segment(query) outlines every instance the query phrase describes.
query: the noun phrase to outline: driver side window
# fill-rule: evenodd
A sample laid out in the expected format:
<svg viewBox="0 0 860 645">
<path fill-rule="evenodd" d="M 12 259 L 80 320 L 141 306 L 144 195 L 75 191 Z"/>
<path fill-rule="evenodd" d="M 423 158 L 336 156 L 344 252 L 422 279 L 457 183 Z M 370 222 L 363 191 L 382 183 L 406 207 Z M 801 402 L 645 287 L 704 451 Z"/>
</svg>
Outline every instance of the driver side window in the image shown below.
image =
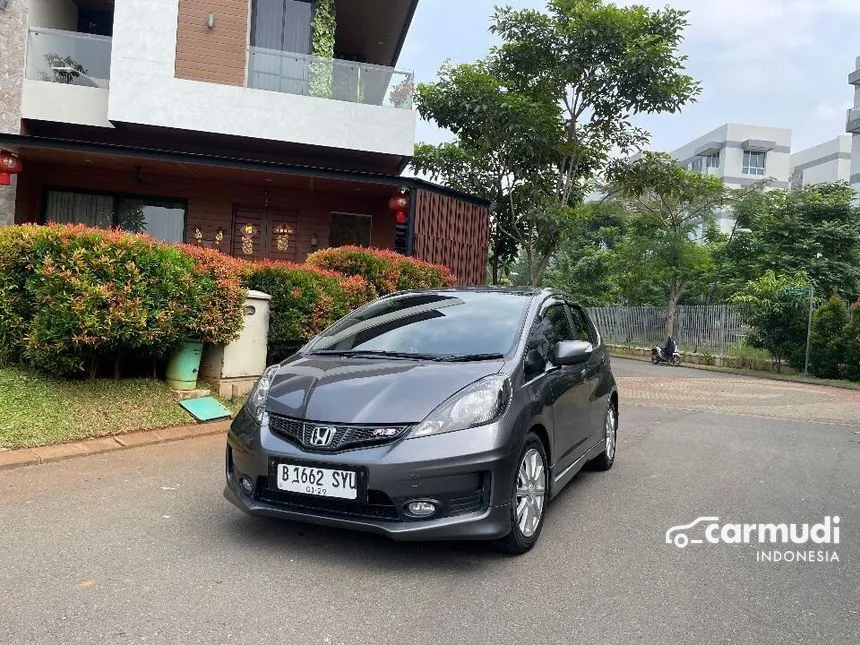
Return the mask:
<svg viewBox="0 0 860 645">
<path fill-rule="evenodd" d="M 556 343 L 574 339 L 570 321 L 565 306 L 561 303 L 555 303 L 548 307 L 533 324 L 527 341 L 526 368 L 526 378 L 531 379 L 543 370 L 551 361 Z"/>
</svg>

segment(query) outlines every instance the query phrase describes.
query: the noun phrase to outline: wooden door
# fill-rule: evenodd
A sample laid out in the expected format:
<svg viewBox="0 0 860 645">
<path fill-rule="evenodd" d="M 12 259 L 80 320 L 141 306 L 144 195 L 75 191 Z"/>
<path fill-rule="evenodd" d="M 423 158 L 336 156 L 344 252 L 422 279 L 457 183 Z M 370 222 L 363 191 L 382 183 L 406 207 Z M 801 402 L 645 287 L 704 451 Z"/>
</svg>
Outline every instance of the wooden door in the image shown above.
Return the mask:
<svg viewBox="0 0 860 645">
<path fill-rule="evenodd" d="M 234 211 L 233 224 L 233 243 L 232 254 L 237 257 L 252 259 L 270 258 L 276 260 L 295 261 L 298 255 L 297 248 L 298 237 L 297 232 L 297 218 L 295 213 L 286 213 L 281 211 L 236 207 Z"/>
</svg>

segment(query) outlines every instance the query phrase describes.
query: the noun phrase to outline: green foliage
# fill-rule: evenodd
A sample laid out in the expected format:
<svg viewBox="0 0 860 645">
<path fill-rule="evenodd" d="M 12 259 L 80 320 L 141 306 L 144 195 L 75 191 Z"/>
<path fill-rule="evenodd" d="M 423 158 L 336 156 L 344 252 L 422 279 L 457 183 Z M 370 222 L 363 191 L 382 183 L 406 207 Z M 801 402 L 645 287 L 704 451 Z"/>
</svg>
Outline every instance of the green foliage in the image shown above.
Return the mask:
<svg viewBox="0 0 860 645">
<path fill-rule="evenodd" d="M 767 271 L 758 279 L 747 284 L 745 288 L 731 298 L 731 302 L 738 307 L 745 322 L 754 329 L 748 340 L 753 347 L 767 350 L 777 362 L 778 369 L 786 357 L 795 366 L 803 362 L 807 326 L 808 296 L 791 294 L 790 289 L 809 289 L 809 282 L 806 274 L 798 274 L 779 276 L 772 271 Z"/>
<path fill-rule="evenodd" d="M 55 53 L 49 53 L 44 55 L 46 66 L 51 70 L 51 74 L 40 73 L 41 80 L 46 81 L 70 84 L 82 75 L 86 75 L 89 71 L 79 63 L 69 56 L 63 57 Z"/>
<path fill-rule="evenodd" d="M 708 350 L 704 350 L 701 354 L 701 363 L 704 365 L 711 366 L 715 365 L 716 360 L 714 354 Z"/>
<path fill-rule="evenodd" d="M 435 265 L 390 251 L 351 246 L 345 246 L 320 250 L 308 256 L 307 262 L 309 266 L 324 270 L 333 271 L 346 276 L 358 276 L 368 281 L 378 295 L 385 295 L 399 290 L 431 288 L 453 285 L 457 280 L 447 267 L 440 265 Z"/>
<path fill-rule="evenodd" d="M 853 381 L 860 381 L 860 299 L 852 305 L 850 319 L 845 331 L 845 377 Z"/>
<path fill-rule="evenodd" d="M 311 96 L 331 98 L 332 86 L 333 65 L 331 61 L 334 57 L 335 48 L 336 18 L 335 0 L 316 0 L 311 26 L 312 32 L 312 53 L 314 57 L 309 70 L 309 92 Z"/>
<path fill-rule="evenodd" d="M 504 262 L 512 257 L 508 248 L 496 243 L 500 236 L 509 236 L 526 256 L 529 283 L 537 284 L 556 250 L 571 236 L 579 218 L 575 210 L 599 171 L 607 167 L 612 150 L 627 152 L 647 142 L 647 132 L 633 125 L 630 118 L 640 113 L 675 112 L 698 95 L 699 85 L 683 72 L 685 58 L 678 53 L 687 13 L 670 9 L 652 11 L 640 6 L 620 7 L 597 0 L 549 0 L 546 12 L 497 8 L 490 30 L 502 41 L 485 59 L 470 65 L 443 65 L 436 83 L 419 85 L 416 102 L 421 116 L 452 132 L 458 140 L 435 155 L 425 150 L 414 167 L 449 181 L 453 168 L 468 168 L 464 174 L 477 180 L 483 188 L 475 191 L 494 202 L 493 256 Z"/>
<path fill-rule="evenodd" d="M 24 361 L 39 369 L 59 375 L 73 375 L 88 371 L 92 376 L 104 358 L 137 360 L 164 355 L 188 337 L 215 342 L 228 342 L 242 326 L 241 307 L 245 295 L 238 287 L 238 275 L 228 279 L 210 266 L 199 264 L 183 250 L 142 235 L 70 225 L 37 226 L 27 225 L 4 228 L 0 233 L 0 334 L 4 344 L 0 359 Z"/>
<path fill-rule="evenodd" d="M 270 362 L 282 360 L 295 352 L 311 338 L 353 309 L 375 297 L 375 293 L 367 281 L 359 276 L 345 277 L 339 274 L 310 266 L 304 266 L 281 262 L 262 261 L 247 264 L 244 280 L 249 288 L 261 291 L 271 296 L 269 333 L 268 337 Z"/>
<path fill-rule="evenodd" d="M 720 261 L 725 265 L 720 295 L 728 295 L 769 269 L 781 275 L 805 271 L 815 286 L 815 292 L 828 296 L 836 292 L 849 302 L 860 297 L 860 210 L 854 204 L 854 191 L 845 183 L 814 184 L 798 189 L 745 193 L 733 207 L 740 227 L 749 228 L 750 232 L 736 235 L 721 254 Z"/>
<path fill-rule="evenodd" d="M 812 374 L 820 378 L 837 379 L 842 376 L 842 366 L 845 362 L 847 347 L 847 330 L 850 320 L 849 313 L 845 304 L 838 296 L 833 296 L 814 312 L 810 340 L 810 370 Z"/>
</svg>

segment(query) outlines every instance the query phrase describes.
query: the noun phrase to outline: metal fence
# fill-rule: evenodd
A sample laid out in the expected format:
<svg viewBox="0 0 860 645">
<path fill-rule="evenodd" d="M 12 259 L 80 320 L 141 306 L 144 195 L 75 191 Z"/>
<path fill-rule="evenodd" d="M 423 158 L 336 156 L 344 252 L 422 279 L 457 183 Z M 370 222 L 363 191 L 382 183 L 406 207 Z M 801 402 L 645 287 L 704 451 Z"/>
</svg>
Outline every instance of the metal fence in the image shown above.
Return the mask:
<svg viewBox="0 0 860 645">
<path fill-rule="evenodd" d="M 722 355 L 749 333 L 749 327 L 744 324 L 738 312 L 728 305 L 708 305 L 704 306 L 679 306 L 676 312 L 674 337 L 680 350 L 688 352 L 708 351 Z M 587 309 L 606 342 L 641 346 L 664 345 L 666 338 L 665 326 L 667 313 L 663 307 L 600 307 Z"/>
</svg>

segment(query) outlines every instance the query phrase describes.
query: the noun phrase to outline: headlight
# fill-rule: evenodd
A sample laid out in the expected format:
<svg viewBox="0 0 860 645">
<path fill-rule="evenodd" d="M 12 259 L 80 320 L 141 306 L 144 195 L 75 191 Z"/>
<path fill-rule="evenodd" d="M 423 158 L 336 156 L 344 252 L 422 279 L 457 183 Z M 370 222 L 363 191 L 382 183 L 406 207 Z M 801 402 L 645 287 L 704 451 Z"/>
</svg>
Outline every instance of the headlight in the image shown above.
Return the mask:
<svg viewBox="0 0 860 645">
<path fill-rule="evenodd" d="M 265 408 L 266 400 L 275 376 L 280 368 L 278 363 L 267 368 L 253 388 L 245 405 L 247 413 L 256 420 L 258 424 L 262 424 Z"/>
<path fill-rule="evenodd" d="M 511 398 L 511 384 L 505 376 L 492 375 L 475 382 L 460 391 L 443 403 L 418 425 L 413 430 L 410 437 L 418 437 L 439 434 L 461 430 L 494 422 L 506 411 Z"/>
</svg>

